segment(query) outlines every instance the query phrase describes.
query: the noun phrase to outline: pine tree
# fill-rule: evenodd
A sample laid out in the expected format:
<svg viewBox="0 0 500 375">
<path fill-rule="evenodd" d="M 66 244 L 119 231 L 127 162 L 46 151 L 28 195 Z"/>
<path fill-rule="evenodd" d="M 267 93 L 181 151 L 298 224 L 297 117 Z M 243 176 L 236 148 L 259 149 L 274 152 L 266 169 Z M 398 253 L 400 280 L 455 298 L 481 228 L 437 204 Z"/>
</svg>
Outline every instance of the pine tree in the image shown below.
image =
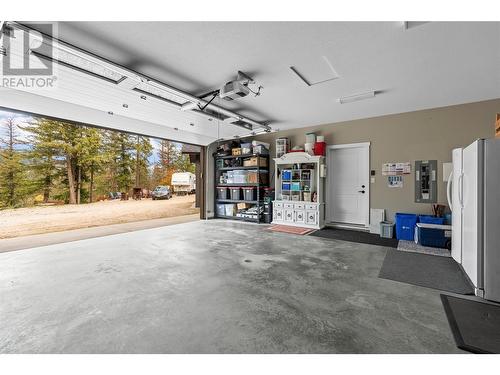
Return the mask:
<svg viewBox="0 0 500 375">
<path fill-rule="evenodd" d="M 4 207 L 16 207 L 21 205 L 29 192 L 29 181 L 26 177 L 27 167 L 24 161 L 25 151 L 18 149 L 19 145 L 25 144 L 20 139 L 18 133 L 17 126 L 13 117 L 8 117 L 3 124 L 3 129 L 4 136 L 0 138 L 0 205 Z"/>
<path fill-rule="evenodd" d="M 34 161 L 36 166 L 38 162 L 38 169 L 42 171 L 41 178 L 43 182 L 44 189 L 48 189 L 50 195 L 50 184 L 57 171 L 54 167 L 57 159 L 65 171 L 65 182 L 68 188 L 68 200 L 70 204 L 79 204 L 82 200 L 83 183 L 86 178 L 86 174 L 100 159 L 99 151 L 101 147 L 102 140 L 101 131 L 95 128 L 58 121 L 40 118 L 24 128 L 32 134 L 33 150 L 34 155 L 44 155 L 41 161 Z M 44 200 L 46 194 L 44 190 Z"/>
<path fill-rule="evenodd" d="M 161 169 L 163 176 L 159 183 L 166 185 L 171 185 L 171 181 L 172 175 L 176 170 L 176 164 L 181 154 L 179 145 L 177 143 L 166 140 L 161 140 L 160 144 L 160 148 L 158 151 L 158 165 Z"/>
<path fill-rule="evenodd" d="M 149 157 L 151 156 L 153 147 L 151 143 L 150 138 L 142 136 L 137 135 L 135 143 L 135 164 L 134 168 L 135 180 L 135 187 L 144 187 L 149 186 L 149 173 L 148 169 L 149 165 Z"/>
<path fill-rule="evenodd" d="M 136 146 L 134 136 L 126 133 L 115 131 L 106 131 L 105 149 L 106 157 L 109 161 L 108 169 L 109 187 L 109 191 L 119 191 L 128 193 L 132 184 L 132 175 L 135 163 L 135 148 Z"/>
<path fill-rule="evenodd" d="M 43 195 L 43 202 L 48 202 L 50 198 L 51 192 L 60 174 L 62 166 L 61 161 L 59 157 L 61 153 L 58 148 L 59 144 L 54 141 L 61 125 L 54 122 L 43 119 L 35 119 L 30 123 L 20 128 L 30 133 L 29 140 L 32 147 L 29 153 L 30 163 L 31 167 L 34 172 L 34 186 L 37 191 L 41 191 Z"/>
</svg>

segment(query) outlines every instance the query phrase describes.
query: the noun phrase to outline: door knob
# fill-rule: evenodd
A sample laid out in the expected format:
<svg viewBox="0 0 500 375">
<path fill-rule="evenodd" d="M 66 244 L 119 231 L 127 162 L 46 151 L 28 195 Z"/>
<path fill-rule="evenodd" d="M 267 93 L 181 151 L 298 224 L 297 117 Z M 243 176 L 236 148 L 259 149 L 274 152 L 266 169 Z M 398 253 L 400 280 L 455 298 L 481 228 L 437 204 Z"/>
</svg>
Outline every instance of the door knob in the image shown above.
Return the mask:
<svg viewBox="0 0 500 375">
<path fill-rule="evenodd" d="M 365 190 L 359 190 L 361 191 L 357 191 L 364 194 L 365 192 Z"/>
</svg>

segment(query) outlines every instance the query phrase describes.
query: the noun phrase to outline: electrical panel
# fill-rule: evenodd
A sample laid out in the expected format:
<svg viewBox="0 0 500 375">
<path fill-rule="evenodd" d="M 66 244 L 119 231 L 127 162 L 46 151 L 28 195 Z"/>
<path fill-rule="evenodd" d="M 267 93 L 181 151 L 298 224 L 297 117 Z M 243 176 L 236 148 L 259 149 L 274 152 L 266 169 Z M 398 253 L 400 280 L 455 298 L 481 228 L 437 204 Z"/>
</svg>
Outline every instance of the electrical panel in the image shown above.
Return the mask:
<svg viewBox="0 0 500 375">
<path fill-rule="evenodd" d="M 415 161 L 415 203 L 437 203 L 437 160 L 422 160 L 418 161 Z"/>
</svg>

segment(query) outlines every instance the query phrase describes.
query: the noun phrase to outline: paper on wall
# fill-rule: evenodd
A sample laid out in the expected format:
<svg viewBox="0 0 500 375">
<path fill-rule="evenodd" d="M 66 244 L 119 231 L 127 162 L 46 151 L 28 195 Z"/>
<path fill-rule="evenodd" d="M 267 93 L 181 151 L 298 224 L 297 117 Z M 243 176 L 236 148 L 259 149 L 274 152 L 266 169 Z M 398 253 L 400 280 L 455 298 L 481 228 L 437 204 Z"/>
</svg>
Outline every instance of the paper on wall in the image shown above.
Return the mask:
<svg viewBox="0 0 500 375">
<path fill-rule="evenodd" d="M 402 188 L 403 186 L 403 176 L 399 175 L 397 176 L 388 176 L 388 187 L 393 188 Z"/>
<path fill-rule="evenodd" d="M 406 174 L 410 174 L 411 172 L 411 163 L 409 162 L 400 162 L 398 163 L 384 163 L 382 166 L 382 175 L 391 176 L 401 175 Z"/>
</svg>

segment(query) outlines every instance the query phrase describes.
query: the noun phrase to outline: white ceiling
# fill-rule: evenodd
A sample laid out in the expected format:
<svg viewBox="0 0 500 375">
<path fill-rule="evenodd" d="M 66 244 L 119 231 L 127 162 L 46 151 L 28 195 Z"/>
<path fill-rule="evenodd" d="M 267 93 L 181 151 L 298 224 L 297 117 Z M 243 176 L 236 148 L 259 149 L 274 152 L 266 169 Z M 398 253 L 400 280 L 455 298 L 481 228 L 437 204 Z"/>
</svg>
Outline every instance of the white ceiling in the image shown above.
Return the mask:
<svg viewBox="0 0 500 375">
<path fill-rule="evenodd" d="M 59 38 L 107 59 L 196 95 L 218 88 L 224 83 L 234 78 L 238 69 L 246 72 L 264 87 L 261 96 L 243 98 L 233 102 L 220 101 L 220 105 L 259 121 L 268 121 L 275 130 L 329 123 L 491 99 L 500 97 L 500 22 L 444 22 L 414 23 L 406 30 L 401 22 L 97 22 L 61 22 L 58 26 Z M 228 137 L 249 132 L 234 126 L 222 124 L 217 131 L 217 124 L 192 113 L 180 112 L 159 101 L 140 101 L 139 95 L 76 72 L 60 69 L 59 89 L 41 94 L 52 100 L 65 101 L 99 112 L 113 111 L 117 115 L 149 123 L 157 130 L 165 127 L 170 131 L 176 126 L 177 139 L 206 145 L 220 137 Z M 376 98 L 341 105 L 337 99 L 366 91 L 380 91 Z M 309 87 L 290 70 L 291 65 L 315 82 L 325 81 Z M 130 107 L 125 110 L 121 105 L 126 102 Z"/>
</svg>

